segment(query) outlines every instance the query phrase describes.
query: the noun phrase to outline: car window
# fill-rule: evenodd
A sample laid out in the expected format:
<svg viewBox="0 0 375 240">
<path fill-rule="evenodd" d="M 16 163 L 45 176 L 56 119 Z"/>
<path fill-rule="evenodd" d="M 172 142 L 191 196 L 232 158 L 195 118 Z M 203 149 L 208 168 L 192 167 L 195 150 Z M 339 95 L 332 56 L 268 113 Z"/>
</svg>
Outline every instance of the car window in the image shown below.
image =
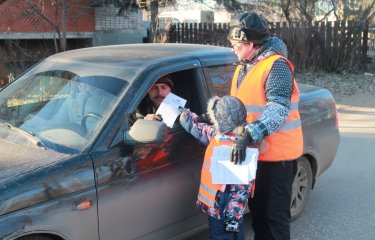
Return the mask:
<svg viewBox="0 0 375 240">
<path fill-rule="evenodd" d="M 220 96 L 229 95 L 230 93 L 231 84 L 233 75 L 236 68 L 236 66 L 232 64 L 228 65 L 214 66 L 206 68 L 206 72 L 207 72 L 209 76 L 208 76 L 211 81 L 214 90 L 214 94 Z"/>
<path fill-rule="evenodd" d="M 106 76 L 98 76 L 82 77 L 72 72 L 59 70 L 38 73 L 34 75 L 27 75 L 23 76 L 7 87 L 1 93 L 0 106 L 0 122 L 5 122 L 10 124 L 37 137 L 48 147 L 56 151 L 69 152 L 82 151 L 96 131 L 103 120 L 106 114 L 126 84 L 126 81 Z"/>
<path fill-rule="evenodd" d="M 158 145 L 152 144 L 146 144 L 140 143 L 135 145 L 133 149 L 133 157 L 137 159 L 135 164 L 137 171 L 141 171 L 162 165 L 167 163 L 173 161 L 174 157 L 169 156 L 171 152 L 176 151 L 175 140 L 181 139 L 182 135 L 186 136 L 187 134 L 185 130 L 181 126 L 179 122 L 179 118 L 177 118 L 172 128 L 168 128 L 168 137 L 166 142 Z M 203 113 L 200 102 L 202 101 L 200 92 L 202 87 L 198 84 L 203 84 L 197 80 L 196 69 L 192 69 L 188 70 L 185 70 L 168 74 L 171 78 L 173 82 L 173 86 L 172 93 L 187 100 L 186 107 L 187 108 L 199 115 Z M 131 127 L 138 118 L 142 118 L 142 113 L 136 116 L 135 112 L 129 117 L 129 126 Z M 145 104 L 142 100 L 140 104 Z M 143 98 L 147 97 L 143 94 Z"/>
<path fill-rule="evenodd" d="M 184 70 L 182 71 L 176 72 L 168 74 L 171 79 L 173 83 L 173 88 L 171 92 L 176 95 L 186 100 L 187 101 L 185 107 L 198 114 L 202 114 L 202 109 L 200 105 L 200 96 L 199 92 L 200 86 L 198 88 L 195 74 L 195 70 Z M 147 93 L 142 95 L 142 101 L 138 104 L 137 109 L 130 117 L 130 127 L 137 118 L 142 118 L 148 113 L 154 113 L 155 110 L 152 106 L 151 102 L 148 98 Z M 155 82 L 158 80 L 156 78 Z"/>
</svg>

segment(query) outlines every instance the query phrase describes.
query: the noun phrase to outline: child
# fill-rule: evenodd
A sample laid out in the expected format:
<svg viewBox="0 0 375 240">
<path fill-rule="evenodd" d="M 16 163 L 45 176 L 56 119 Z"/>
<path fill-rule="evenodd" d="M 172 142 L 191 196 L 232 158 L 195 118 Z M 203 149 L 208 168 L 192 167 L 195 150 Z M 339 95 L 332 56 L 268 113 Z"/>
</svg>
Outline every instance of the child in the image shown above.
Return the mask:
<svg viewBox="0 0 375 240">
<path fill-rule="evenodd" d="M 202 211 L 208 213 L 209 229 L 210 239 L 229 239 L 244 240 L 244 232 L 242 223 L 244 210 L 251 192 L 253 192 L 254 181 L 248 184 L 213 184 L 210 169 L 211 158 L 214 146 L 223 145 L 230 145 L 233 141 L 235 135 L 233 132 L 236 128 L 246 123 L 246 109 L 244 105 L 238 98 L 230 96 L 225 96 L 221 98 L 215 96 L 209 100 L 207 110 L 213 125 L 202 122 L 198 122 L 198 116 L 187 109 L 181 109 L 180 122 L 184 129 L 191 134 L 207 147 L 201 174 L 201 182 L 198 196 L 197 207 Z"/>
</svg>

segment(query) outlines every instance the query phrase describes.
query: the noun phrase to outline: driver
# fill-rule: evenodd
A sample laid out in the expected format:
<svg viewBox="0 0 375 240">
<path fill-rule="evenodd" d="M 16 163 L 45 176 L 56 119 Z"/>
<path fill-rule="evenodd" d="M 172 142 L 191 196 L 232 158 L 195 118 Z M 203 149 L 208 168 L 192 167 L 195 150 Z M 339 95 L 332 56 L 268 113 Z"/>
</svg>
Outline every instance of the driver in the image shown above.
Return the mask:
<svg viewBox="0 0 375 240">
<path fill-rule="evenodd" d="M 145 97 L 137 108 L 135 112 L 130 116 L 129 121 L 131 127 L 137 119 L 142 119 L 162 121 L 162 116 L 155 114 L 157 110 L 161 103 L 164 99 L 172 90 L 174 86 L 170 75 L 165 75 L 156 81 L 154 85 L 150 89 Z"/>
</svg>

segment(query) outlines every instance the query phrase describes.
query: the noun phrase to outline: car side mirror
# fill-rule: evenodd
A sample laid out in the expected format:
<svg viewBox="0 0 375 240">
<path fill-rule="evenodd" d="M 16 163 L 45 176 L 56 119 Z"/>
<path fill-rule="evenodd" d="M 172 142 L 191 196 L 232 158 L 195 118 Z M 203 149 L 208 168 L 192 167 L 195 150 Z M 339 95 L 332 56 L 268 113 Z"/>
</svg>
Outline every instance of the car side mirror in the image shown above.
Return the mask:
<svg viewBox="0 0 375 240">
<path fill-rule="evenodd" d="M 167 137 L 168 133 L 166 124 L 162 122 L 158 121 L 139 119 L 133 125 L 130 129 L 124 133 L 124 140 L 125 144 L 131 144 L 146 143 L 159 144 L 167 142 Z"/>
</svg>

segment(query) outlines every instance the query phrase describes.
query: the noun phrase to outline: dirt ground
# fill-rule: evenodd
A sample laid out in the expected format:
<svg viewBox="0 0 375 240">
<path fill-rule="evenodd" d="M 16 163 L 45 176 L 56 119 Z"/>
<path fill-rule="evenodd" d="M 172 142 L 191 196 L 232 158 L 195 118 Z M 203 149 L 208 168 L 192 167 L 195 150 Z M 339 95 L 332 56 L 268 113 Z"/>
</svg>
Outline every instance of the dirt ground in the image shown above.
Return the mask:
<svg viewBox="0 0 375 240">
<path fill-rule="evenodd" d="M 338 111 L 339 127 L 341 134 L 375 134 L 375 76 L 368 74 L 328 74 L 318 73 L 314 74 L 310 73 L 304 73 L 306 74 L 296 75 L 297 81 L 319 86 L 321 86 L 330 90 L 334 97 Z"/>
<path fill-rule="evenodd" d="M 334 94 L 334 97 L 339 110 L 343 109 L 352 108 L 375 108 L 375 93 L 358 93 L 360 94 L 352 95 L 338 94 Z"/>
<path fill-rule="evenodd" d="M 345 109 L 351 108 L 360 109 L 366 108 L 375 109 L 375 75 L 367 73 L 365 74 L 353 74 L 345 73 L 341 74 L 323 73 L 314 73 L 309 72 L 305 73 L 297 73 L 296 76 L 298 82 L 307 83 L 312 85 L 321 86 L 330 90 L 334 97 L 339 111 Z"/>
</svg>

